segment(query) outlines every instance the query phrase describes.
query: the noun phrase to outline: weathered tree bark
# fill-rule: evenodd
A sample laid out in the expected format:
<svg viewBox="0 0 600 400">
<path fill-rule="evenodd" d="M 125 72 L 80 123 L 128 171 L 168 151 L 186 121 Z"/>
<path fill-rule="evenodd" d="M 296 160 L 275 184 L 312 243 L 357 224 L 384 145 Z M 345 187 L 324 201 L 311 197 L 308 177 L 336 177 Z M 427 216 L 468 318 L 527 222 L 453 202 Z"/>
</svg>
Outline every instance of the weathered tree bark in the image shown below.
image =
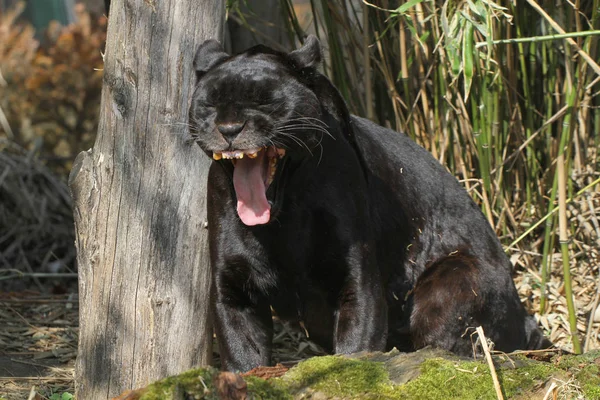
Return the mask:
<svg viewBox="0 0 600 400">
<path fill-rule="evenodd" d="M 113 0 L 110 10 L 99 131 L 94 148 L 77 156 L 69 181 L 73 197 L 77 240 L 80 300 L 80 323 L 79 352 L 76 369 L 76 395 L 78 399 L 104 399 L 115 396 L 124 390 L 143 386 L 154 380 L 210 362 L 212 337 L 208 316 L 209 275 L 205 221 L 205 186 L 209 160 L 187 138 L 187 111 L 194 85 L 193 57 L 198 44 L 208 38 L 222 39 L 224 15 L 224 0 Z"/>
</svg>

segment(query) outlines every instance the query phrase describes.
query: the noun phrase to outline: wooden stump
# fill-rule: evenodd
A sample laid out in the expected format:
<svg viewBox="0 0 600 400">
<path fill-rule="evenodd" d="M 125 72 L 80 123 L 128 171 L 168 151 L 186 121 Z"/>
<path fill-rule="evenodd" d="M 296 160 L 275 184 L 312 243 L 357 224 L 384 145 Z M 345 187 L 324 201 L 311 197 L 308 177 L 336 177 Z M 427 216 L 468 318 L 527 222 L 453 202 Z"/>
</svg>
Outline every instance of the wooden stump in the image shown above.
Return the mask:
<svg viewBox="0 0 600 400">
<path fill-rule="evenodd" d="M 77 239 L 80 300 L 80 325 L 79 352 L 76 369 L 76 395 L 78 399 L 107 399 L 125 390 L 144 386 L 150 382 L 210 362 L 212 337 L 208 316 L 209 276 L 205 206 L 205 189 L 209 160 L 196 146 L 187 140 L 187 112 L 195 79 L 193 60 L 197 46 L 207 38 L 222 38 L 224 15 L 224 1 L 208 0 L 113 0 L 110 10 L 99 131 L 94 148 L 77 156 L 69 181 L 73 197 Z"/>
</svg>

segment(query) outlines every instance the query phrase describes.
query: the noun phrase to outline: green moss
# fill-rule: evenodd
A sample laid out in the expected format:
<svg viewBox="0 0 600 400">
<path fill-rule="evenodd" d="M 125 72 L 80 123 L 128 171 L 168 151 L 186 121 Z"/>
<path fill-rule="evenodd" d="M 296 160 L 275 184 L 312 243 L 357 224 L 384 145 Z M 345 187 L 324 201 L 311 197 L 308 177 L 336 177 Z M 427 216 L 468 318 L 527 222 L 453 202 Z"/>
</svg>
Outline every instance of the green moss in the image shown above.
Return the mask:
<svg viewBox="0 0 600 400">
<path fill-rule="evenodd" d="M 248 399 L 265 400 L 290 400 L 294 398 L 288 393 L 288 390 L 281 380 L 274 379 L 266 380 L 252 376 L 244 378 L 248 385 Z"/>
<path fill-rule="evenodd" d="M 194 396 L 201 396 L 198 398 L 209 400 L 218 398 L 210 388 L 212 385 L 212 380 L 217 371 L 211 368 L 202 368 L 188 371 L 179 375 L 166 378 L 149 385 L 140 400 L 161 400 L 173 398 L 173 394 L 178 390 L 182 390 Z"/>
<path fill-rule="evenodd" d="M 590 400 L 596 400 L 600 399 L 600 387 L 598 383 L 592 384 L 588 383 L 584 383 L 586 384 L 583 384 L 581 388 L 582 388 L 584 394 L 584 398 Z"/>
<path fill-rule="evenodd" d="M 592 364 L 596 362 L 600 362 L 600 350 L 594 350 L 581 355 L 567 354 L 560 354 L 553 357 L 552 362 L 560 368 L 564 370 L 576 369 L 583 365 Z"/>
<path fill-rule="evenodd" d="M 441 359 L 428 359 L 421 366 L 421 375 L 416 379 L 399 388 L 399 390 L 406 398 L 417 399 L 433 399 L 466 398 L 489 399 L 496 399 L 489 371 L 479 363 L 470 363 L 466 362 L 457 364 Z"/>
<path fill-rule="evenodd" d="M 499 378 L 501 384 L 507 397 L 512 397 L 516 395 L 524 394 L 526 390 L 533 390 L 548 379 L 551 375 L 560 375 L 560 370 L 549 363 L 536 362 L 528 361 L 526 365 L 521 366 L 517 369 L 507 368 L 503 368 L 497 371 Z"/>
<path fill-rule="evenodd" d="M 255 377 L 246 377 L 249 399 L 272 399 L 291 400 L 294 396 L 319 392 L 331 397 L 350 399 L 425 399 L 430 400 L 445 399 L 488 399 L 495 400 L 496 396 L 490 372 L 485 362 L 446 360 L 442 358 L 429 358 L 420 365 L 421 375 L 404 385 L 395 385 L 391 380 L 383 363 L 335 356 L 313 357 L 300 363 L 281 378 L 266 381 Z M 563 356 L 552 363 L 537 362 L 513 355 L 497 359 L 499 366 L 496 370 L 505 398 L 527 398 L 552 376 L 565 381 L 575 377 L 575 384 L 583 393 L 584 398 L 600 400 L 600 352 L 578 356 Z M 188 393 L 196 398 L 209 400 L 218 398 L 212 386 L 213 379 L 218 370 L 211 368 L 194 370 L 156 382 L 148 387 L 140 400 L 157 400 L 173 398 L 175 393 Z"/>
<path fill-rule="evenodd" d="M 314 357 L 299 364 L 287 373 L 283 380 L 290 389 L 292 393 L 297 394 L 302 386 L 309 386 L 314 390 L 332 396 L 348 398 L 381 399 L 396 399 L 400 397 L 394 392 L 394 388 L 382 363 L 363 361 L 355 359 L 348 359 L 336 356 Z"/>
<path fill-rule="evenodd" d="M 564 370 L 574 377 L 579 383 L 586 399 L 596 399 L 600 400 L 600 351 L 596 350 L 582 355 L 564 355 L 555 357 L 554 361 L 558 367 Z"/>
<path fill-rule="evenodd" d="M 302 362 L 282 379 L 294 394 L 298 394 L 300 388 L 308 386 L 313 390 L 332 396 L 346 398 L 387 399 L 425 399 L 429 400 L 444 399 L 488 399 L 493 400 L 497 399 L 489 369 L 484 362 L 458 362 L 435 358 L 424 361 L 421 367 L 421 375 L 416 379 L 402 386 L 396 386 L 390 380 L 387 372 L 381 363 L 342 358 L 333 356 L 315 358 Z M 496 370 L 504 393 L 507 398 L 527 394 L 526 390 L 532 390 L 554 373 L 561 371 L 551 364 L 521 361 L 518 370 L 507 366 Z"/>
<path fill-rule="evenodd" d="M 497 398 L 489 368 L 483 362 L 461 362 L 457 363 L 441 359 L 428 359 L 421 366 L 421 375 L 415 380 L 410 382 L 403 386 L 398 388 L 398 392 L 405 398 L 434 400 L 439 399 L 457 399 L 461 398 L 486 399 L 493 400 Z M 505 396 L 509 398 L 517 395 L 522 394 L 521 388 L 532 389 L 556 369 L 550 365 L 533 364 L 522 366 L 518 369 L 511 369 L 505 368 L 496 370 Z"/>
<path fill-rule="evenodd" d="M 587 399 L 600 399 L 600 366 L 596 364 L 588 364 L 581 367 L 579 371 L 575 372 L 575 377 L 580 383 L 585 394 Z"/>
<path fill-rule="evenodd" d="M 139 400 L 162 400 L 182 397 L 173 395 L 178 391 L 189 394 L 197 399 L 210 400 L 218 400 L 219 398 L 213 386 L 213 380 L 218 371 L 212 368 L 202 368 L 200 369 L 191 370 L 179 375 L 166 378 L 149 385 Z M 287 389 L 281 381 L 275 380 L 266 381 L 255 377 L 245 377 L 248 387 L 248 398 L 259 400 L 285 400 L 292 399 L 291 395 L 287 394 Z"/>
</svg>

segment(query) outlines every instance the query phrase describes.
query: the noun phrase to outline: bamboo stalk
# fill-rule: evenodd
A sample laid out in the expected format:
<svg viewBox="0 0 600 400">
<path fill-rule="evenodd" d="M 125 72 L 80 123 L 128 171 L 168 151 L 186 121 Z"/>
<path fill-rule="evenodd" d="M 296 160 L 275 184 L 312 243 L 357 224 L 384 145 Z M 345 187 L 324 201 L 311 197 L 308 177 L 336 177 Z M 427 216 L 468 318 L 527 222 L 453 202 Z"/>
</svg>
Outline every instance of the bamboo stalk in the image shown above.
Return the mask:
<svg viewBox="0 0 600 400">
<path fill-rule="evenodd" d="M 591 31 L 574 32 L 559 34 L 555 34 L 545 35 L 533 37 L 525 37 L 506 39 L 493 40 L 490 42 L 477 42 L 475 46 L 476 48 L 480 48 L 489 45 L 490 43 L 495 45 L 502 44 L 532 43 L 535 43 L 547 41 L 561 40 L 571 38 L 575 38 L 593 36 L 600 35 L 600 30 L 589 30 Z"/>
<path fill-rule="evenodd" d="M 581 348 L 577 332 L 577 325 L 576 312 L 573 298 L 570 268 L 570 263 L 568 245 L 567 220 L 566 215 L 566 185 L 564 152 L 560 151 L 557 161 L 558 186 L 559 208 L 559 238 L 560 242 L 563 266 L 565 295 L 568 309 L 572 344 L 574 353 L 581 354 Z"/>
<path fill-rule="evenodd" d="M 549 274 L 549 270 L 550 250 L 554 247 L 551 238 L 552 238 L 556 222 L 556 218 L 547 218 L 546 223 L 544 237 L 544 241 L 542 257 L 542 265 L 540 273 L 542 277 L 540 295 L 540 313 L 544 314 L 546 310 L 547 293 L 547 285 Z M 555 176 L 549 201 L 547 215 L 552 214 L 555 208 L 555 202 L 558 185 L 557 177 Z"/>
<path fill-rule="evenodd" d="M 518 57 L 521 75 L 521 81 L 524 99 L 524 109 L 522 112 L 525 116 L 525 122 L 524 126 L 525 130 L 525 136 L 528 140 L 533 132 L 533 118 L 532 114 L 533 106 L 531 103 L 532 98 L 530 90 L 530 83 L 529 74 L 525 57 L 525 52 L 522 43 L 518 43 L 519 57 Z M 537 173 L 536 169 L 535 154 L 533 147 L 528 146 L 525 148 L 526 162 L 527 168 L 529 172 L 529 176 L 535 176 Z M 526 197 L 526 209 L 530 210 L 533 203 L 533 195 L 531 186 L 528 181 L 525 185 Z M 515 23 L 517 34 L 517 36 L 522 36 L 522 18 L 515 18 Z M 513 5 L 513 12 L 515 17 L 519 16 L 515 7 Z M 530 22 L 525 18 L 527 24 Z"/>
<path fill-rule="evenodd" d="M 369 35 L 370 28 L 369 23 L 369 11 L 367 5 L 363 4 L 363 54 L 365 82 L 365 100 L 366 104 L 365 107 L 368 120 L 374 120 L 373 99 L 373 91 L 371 79 L 371 59 L 369 47 L 370 44 Z"/>
<path fill-rule="evenodd" d="M 586 52 L 582 50 L 572 38 L 566 38 L 565 40 L 572 46 L 575 48 L 578 53 L 589 65 L 596 73 L 596 74 L 600 75 L 600 67 Z M 554 19 L 553 19 L 533 0 L 526 0 L 543 18 L 547 20 L 550 25 L 560 34 L 564 35 L 566 33 Z"/>
</svg>

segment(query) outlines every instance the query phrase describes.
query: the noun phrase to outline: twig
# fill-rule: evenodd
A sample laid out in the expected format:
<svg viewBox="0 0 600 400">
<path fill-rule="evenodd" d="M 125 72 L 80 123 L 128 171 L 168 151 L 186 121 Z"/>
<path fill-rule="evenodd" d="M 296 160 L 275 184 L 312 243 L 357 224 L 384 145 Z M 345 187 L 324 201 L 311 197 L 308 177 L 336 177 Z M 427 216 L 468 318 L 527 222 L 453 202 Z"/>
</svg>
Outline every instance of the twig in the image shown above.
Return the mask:
<svg viewBox="0 0 600 400">
<path fill-rule="evenodd" d="M 23 262 L 23 263 L 31 275 L 35 274 L 33 270 L 33 269 L 29 263 L 27 258 L 21 246 L 19 246 L 19 252 L 21 255 Z M 40 290 L 40 292 L 44 292 L 44 287 L 40 281 L 37 276 L 31 276 L 34 282 L 38 287 Z"/>
<path fill-rule="evenodd" d="M 43 382 L 64 381 L 72 382 L 73 379 L 69 377 L 41 377 L 37 376 L 27 377 L 12 377 L 0 376 L 0 381 L 7 381 L 28 380 L 35 380 Z"/>
<path fill-rule="evenodd" d="M 37 278 L 56 278 L 60 279 L 62 278 L 69 279 L 78 278 L 78 273 L 39 273 L 31 272 L 29 273 L 14 269 L 4 269 L 0 274 L 0 281 L 5 280 L 17 278 L 34 278 L 37 282 Z M 10 273 L 13 275 L 3 276 L 1 275 L 5 273 Z"/>
<path fill-rule="evenodd" d="M 483 328 L 480 326 L 476 328 L 481 344 L 483 350 L 489 367 L 491 375 L 493 380 L 494 386 L 498 400 L 504 400 L 502 391 L 493 362 L 487 343 L 487 340 L 484 334 Z"/>
<path fill-rule="evenodd" d="M 1 299 L 0 304 L 5 303 L 12 304 L 10 303 L 23 304 L 42 304 L 65 303 L 78 303 L 78 296 L 74 296 L 73 298 L 67 299 L 43 299 L 45 298 L 37 299 L 27 298 L 19 299 L 15 298 Z"/>
<path fill-rule="evenodd" d="M 596 287 L 596 292 L 592 307 L 590 312 L 584 346 L 583 353 L 587 352 L 591 343 L 593 334 L 593 330 L 595 311 L 597 310 L 600 299 L 600 274 L 597 280 L 598 280 Z"/>
<path fill-rule="evenodd" d="M 526 354 L 524 355 L 533 354 L 537 354 L 550 353 L 554 352 L 559 353 L 563 351 L 562 349 L 558 349 L 558 348 L 554 349 L 550 348 L 550 349 L 528 350 L 520 350 L 514 351 L 510 353 L 506 353 L 498 351 L 494 351 L 493 353 L 496 354 L 511 355 L 515 355 Z"/>
<path fill-rule="evenodd" d="M 32 386 L 32 387 L 29 394 L 28 399 L 29 400 L 34 400 L 36 397 L 37 392 L 36 394 L 35 386 Z"/>
<path fill-rule="evenodd" d="M 552 382 L 548 390 L 543 399 L 544 400 L 548 400 L 552 394 L 553 399 L 554 398 L 556 398 L 556 391 L 558 387 L 556 383 L 554 382 Z"/>
<path fill-rule="evenodd" d="M 7 118 L 1 107 L 0 108 L 0 124 L 7 135 L 10 139 L 14 139 L 14 134 L 11 128 Z"/>
<path fill-rule="evenodd" d="M 600 225 L 596 216 L 596 211 L 592 200 L 588 195 L 587 199 L 587 203 L 589 210 L 590 215 L 588 217 L 591 221 L 597 236 L 596 239 L 599 249 L 600 247 Z"/>
</svg>

